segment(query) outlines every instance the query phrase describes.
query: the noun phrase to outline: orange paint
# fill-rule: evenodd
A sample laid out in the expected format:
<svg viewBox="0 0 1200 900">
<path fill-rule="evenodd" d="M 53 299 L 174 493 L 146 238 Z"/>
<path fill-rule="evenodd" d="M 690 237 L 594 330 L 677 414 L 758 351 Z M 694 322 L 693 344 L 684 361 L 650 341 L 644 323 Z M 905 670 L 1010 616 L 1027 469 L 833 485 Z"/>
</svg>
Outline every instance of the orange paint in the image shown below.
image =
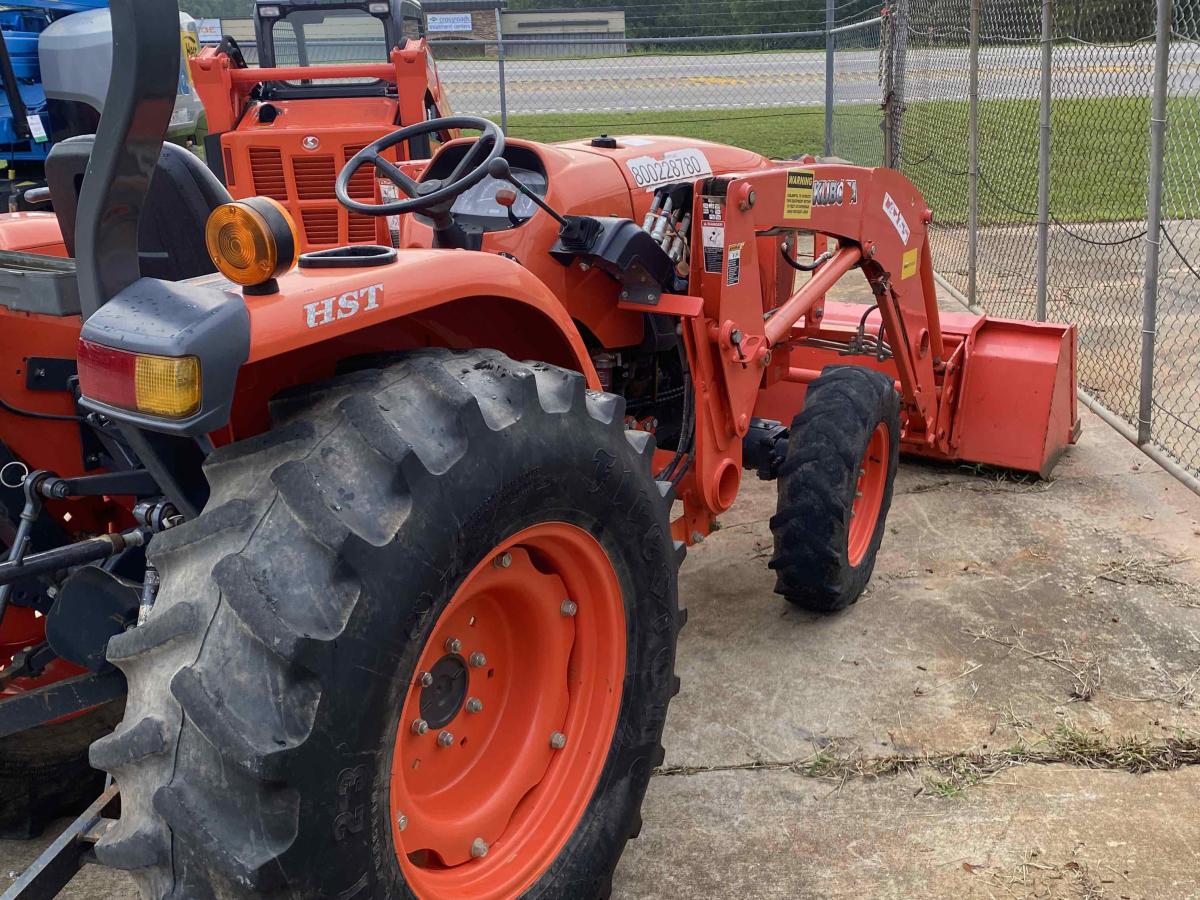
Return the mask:
<svg viewBox="0 0 1200 900">
<path fill-rule="evenodd" d="M 581 819 L 597 785 L 616 727 L 626 668 L 626 624 L 621 589 L 611 562 L 596 538 L 574 525 L 552 521 L 521 530 L 487 555 L 465 579 L 435 623 L 414 672 L 395 737 L 389 794 L 394 845 L 408 885 L 425 900 L 502 900 L 520 895 L 551 865 Z M 459 704 L 446 711 L 422 700 L 427 689 L 438 696 L 450 677 L 466 677 Z M 564 597 L 576 601 L 575 615 L 563 615 Z M 492 851 L 471 853 L 476 840 L 482 840 Z M 464 707 L 470 697 L 480 702 L 476 712 Z M 565 735 L 563 746 L 552 745 L 552 734 Z M 509 566 L 494 564 L 506 555 Z M 421 685 L 426 672 L 434 683 Z"/>
</svg>

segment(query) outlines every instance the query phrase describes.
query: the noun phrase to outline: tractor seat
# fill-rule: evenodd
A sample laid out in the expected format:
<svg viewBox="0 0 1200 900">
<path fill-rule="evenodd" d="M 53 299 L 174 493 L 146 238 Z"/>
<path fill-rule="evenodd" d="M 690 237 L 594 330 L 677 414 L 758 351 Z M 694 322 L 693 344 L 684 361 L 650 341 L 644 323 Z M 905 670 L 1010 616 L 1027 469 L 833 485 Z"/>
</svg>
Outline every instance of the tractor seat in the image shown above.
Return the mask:
<svg viewBox="0 0 1200 900">
<path fill-rule="evenodd" d="M 226 189 L 197 156 L 180 146 L 164 143 L 143 210 L 139 228 L 139 257 L 142 276 L 174 281 L 205 275 L 216 271 L 207 251 L 205 240 L 205 227 L 211 210 L 232 199 Z M 47 182 L 68 255 L 75 257 L 75 231 L 80 192 L 95 140 L 94 134 L 66 139 L 52 148 L 45 162 Z"/>
</svg>

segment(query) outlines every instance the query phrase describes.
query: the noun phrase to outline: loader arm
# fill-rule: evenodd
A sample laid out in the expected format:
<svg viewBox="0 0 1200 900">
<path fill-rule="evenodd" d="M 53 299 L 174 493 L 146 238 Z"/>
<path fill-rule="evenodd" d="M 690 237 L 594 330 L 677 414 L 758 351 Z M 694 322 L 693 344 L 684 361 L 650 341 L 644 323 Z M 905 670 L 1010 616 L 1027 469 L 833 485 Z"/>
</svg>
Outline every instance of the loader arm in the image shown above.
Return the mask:
<svg viewBox="0 0 1200 900">
<path fill-rule="evenodd" d="M 852 269 L 861 268 L 875 297 L 890 346 L 910 425 L 933 439 L 937 408 L 935 373 L 943 368 L 941 331 L 927 237 L 927 224 L 932 216 L 921 195 L 909 181 L 894 170 L 837 165 L 812 165 L 799 168 L 775 169 L 727 179 L 712 179 L 697 201 L 700 219 L 725 221 L 725 246 L 734 249 L 736 271 L 700 272 L 700 293 L 705 299 L 706 314 L 742 333 L 743 354 L 752 343 L 760 354 L 770 349 L 772 357 L 798 339 L 792 328 L 803 319 L 820 322 L 825 292 Z M 838 246 L 829 260 L 778 305 L 772 305 L 760 277 L 759 253 L 770 252 L 772 241 L 759 238 L 783 231 L 806 231 L 836 239 Z M 824 197 L 840 195 L 828 185 L 840 185 L 841 203 L 820 203 Z M 750 379 L 736 378 L 748 392 Z"/>
<path fill-rule="evenodd" d="M 813 163 L 710 178 L 697 183 L 693 213 L 694 247 L 690 286 L 700 305 L 683 330 L 694 359 L 697 394 L 711 401 L 697 403 L 695 463 L 685 492 L 685 516 L 676 526 L 677 538 L 707 533 L 715 516 L 729 507 L 736 495 L 744 445 L 756 419 L 773 418 L 787 424 L 803 405 L 805 387 L 829 364 L 863 364 L 893 376 L 902 400 L 902 445 L 906 452 L 949 460 L 963 459 L 1046 473 L 1064 447 L 1078 436 L 1074 399 L 1074 327 L 1019 322 L 956 314 L 947 333 L 938 306 L 928 236 L 931 213 L 917 187 L 895 170 Z M 826 292 L 855 268 L 865 275 L 875 306 L 826 303 Z M 796 234 L 811 233 L 818 264 L 797 284 L 780 251 L 794 259 Z"/>
</svg>

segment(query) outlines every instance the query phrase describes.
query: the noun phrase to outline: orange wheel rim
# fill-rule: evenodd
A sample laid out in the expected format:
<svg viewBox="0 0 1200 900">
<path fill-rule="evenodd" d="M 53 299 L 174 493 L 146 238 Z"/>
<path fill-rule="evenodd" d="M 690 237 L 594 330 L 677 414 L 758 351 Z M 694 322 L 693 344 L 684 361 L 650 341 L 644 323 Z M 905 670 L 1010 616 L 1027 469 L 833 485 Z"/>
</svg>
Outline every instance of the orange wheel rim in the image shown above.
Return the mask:
<svg viewBox="0 0 1200 900">
<path fill-rule="evenodd" d="M 859 469 L 859 474 L 856 484 L 848 538 L 848 557 L 851 565 L 856 566 L 860 564 L 870 545 L 876 529 L 886 487 L 890 448 L 890 436 L 886 425 L 880 422 L 873 431 Z"/>
<path fill-rule="evenodd" d="M 469 573 L 435 623 L 419 659 L 397 729 L 390 785 L 391 828 L 398 859 L 410 888 L 424 900 L 497 900 L 518 896 L 551 865 L 582 818 L 598 782 L 615 730 L 624 681 L 626 626 L 620 586 L 613 565 L 595 537 L 575 525 L 553 522 L 531 526 L 504 541 Z"/>
</svg>

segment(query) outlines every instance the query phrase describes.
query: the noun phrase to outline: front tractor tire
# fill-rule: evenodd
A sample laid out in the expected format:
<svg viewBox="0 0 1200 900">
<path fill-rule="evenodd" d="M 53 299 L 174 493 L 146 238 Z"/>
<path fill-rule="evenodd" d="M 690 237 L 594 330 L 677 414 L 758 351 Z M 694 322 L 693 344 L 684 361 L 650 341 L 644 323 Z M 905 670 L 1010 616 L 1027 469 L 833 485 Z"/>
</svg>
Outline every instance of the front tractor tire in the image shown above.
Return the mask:
<svg viewBox="0 0 1200 900">
<path fill-rule="evenodd" d="M 900 400 L 890 377 L 860 366 L 826 367 L 808 387 L 803 408 L 792 423 L 785 457 L 779 469 L 777 514 L 769 521 L 774 537 L 774 555 L 769 565 L 777 574 L 776 592 L 801 608 L 824 614 L 844 609 L 858 600 L 871 577 L 890 506 L 899 456 L 900 428 Z"/>
<path fill-rule="evenodd" d="M 273 405 L 274 430 L 215 452 L 205 466 L 213 497 L 200 517 L 155 537 L 149 551 L 164 581 L 147 623 L 113 639 L 108 652 L 130 680 L 127 712 L 117 732 L 93 746 L 93 762 L 114 774 L 121 789 L 122 817 L 95 849 L 101 861 L 130 870 L 148 898 L 198 898 L 600 898 L 608 896 L 611 876 L 627 840 L 640 828 L 639 810 L 653 768 L 662 761 L 661 736 L 668 704 L 677 687 L 673 663 L 679 625 L 676 571 L 681 552 L 669 537 L 670 494 L 651 476 L 652 439 L 623 429 L 623 400 L 585 390 L 583 376 L 542 364 L 518 364 L 493 351 L 428 350 L 281 397 Z"/>
</svg>

